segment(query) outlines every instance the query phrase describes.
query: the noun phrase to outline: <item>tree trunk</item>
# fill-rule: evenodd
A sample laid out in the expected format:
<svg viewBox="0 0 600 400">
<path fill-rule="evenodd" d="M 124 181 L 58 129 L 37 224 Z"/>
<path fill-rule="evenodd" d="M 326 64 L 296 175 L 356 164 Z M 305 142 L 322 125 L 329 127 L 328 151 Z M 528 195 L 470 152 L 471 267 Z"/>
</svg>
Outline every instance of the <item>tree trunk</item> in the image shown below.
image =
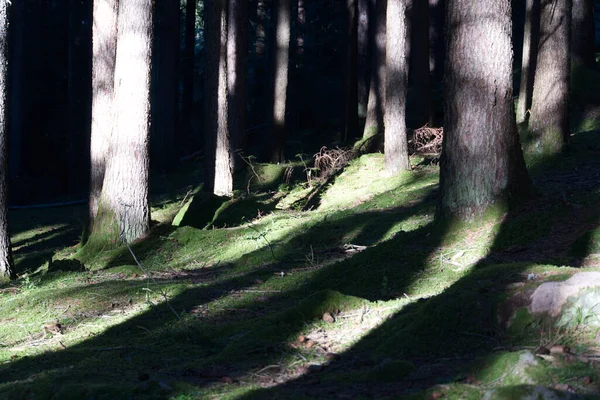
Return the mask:
<svg viewBox="0 0 600 400">
<path fill-rule="evenodd" d="M 570 61 L 571 0 L 542 0 L 540 11 L 540 36 L 530 121 L 530 128 L 534 136 L 534 151 L 547 155 L 561 153 L 568 138 L 569 128 Z"/>
<path fill-rule="evenodd" d="M 182 69 L 183 80 L 181 112 L 181 127 L 186 138 L 195 136 L 195 131 L 192 127 L 192 115 L 194 104 L 194 86 L 195 64 L 195 39 L 196 33 L 195 28 L 197 0 L 186 0 L 185 30 Z M 193 139 L 200 139 L 195 137 Z"/>
<path fill-rule="evenodd" d="M 231 151 L 230 135 L 228 125 L 228 112 L 227 69 L 228 44 L 227 13 L 227 0 L 206 0 L 204 4 L 205 32 L 205 108 L 205 152 L 204 191 L 222 196 L 231 196 L 233 191 Z"/>
<path fill-rule="evenodd" d="M 517 107 L 516 117 L 518 123 L 524 123 L 527 119 L 528 110 L 530 110 L 532 99 L 539 41 L 539 34 L 540 0 L 526 0 L 526 10 L 524 32 L 522 60 L 521 76 L 519 97 Z"/>
<path fill-rule="evenodd" d="M 273 78 L 273 106 L 272 111 L 269 116 L 269 135 L 266 147 L 270 150 L 267 158 L 276 163 L 285 161 L 285 139 L 286 117 L 286 106 L 288 82 L 289 58 L 290 34 L 290 0 L 281 0 L 274 3 L 275 33 L 273 55 L 273 66 L 272 70 Z"/>
<path fill-rule="evenodd" d="M 343 100 L 344 104 L 344 133 L 343 140 L 354 139 L 357 137 L 358 125 L 358 78 L 357 74 L 358 48 L 358 23 L 357 19 L 358 9 L 358 0 L 346 0 L 346 35 L 345 78 L 345 95 Z"/>
<path fill-rule="evenodd" d="M 116 247 L 123 241 L 131 242 L 146 235 L 149 229 L 150 215 L 148 196 L 150 89 L 150 78 L 152 31 L 153 26 L 152 9 L 153 0 L 120 0 L 118 11 L 118 28 L 113 109 L 114 123 L 102 192 L 99 203 L 98 212 L 88 244 L 95 248 L 105 248 Z"/>
<path fill-rule="evenodd" d="M 429 4 L 428 0 L 412 0 L 411 20 L 410 27 L 411 31 L 410 36 L 411 40 L 410 67 L 410 73 L 412 84 L 412 112 L 411 120 L 415 127 L 420 127 L 424 125 L 432 123 L 431 87 L 429 59 Z"/>
<path fill-rule="evenodd" d="M 265 0 L 257 0 L 257 21 L 255 31 L 256 38 L 255 47 L 255 53 L 257 58 L 261 58 L 265 55 L 266 39 L 266 11 Z"/>
<path fill-rule="evenodd" d="M 386 69 L 386 18 L 387 0 L 372 0 L 372 20 L 370 25 L 373 29 L 369 30 L 371 45 L 371 69 L 369 89 L 369 96 L 366 120 L 363 135 L 363 139 L 367 140 L 378 134 L 382 134 L 384 126 L 383 121 L 383 117 L 385 105 Z M 367 143 L 367 147 L 363 150 L 369 152 L 374 150 L 374 143 L 371 144 Z"/>
<path fill-rule="evenodd" d="M 595 68 L 596 64 L 595 57 L 595 45 L 594 14 L 593 16 L 594 0 L 572 0 L 572 52 L 572 62 L 576 65 L 582 65 L 588 68 Z"/>
<path fill-rule="evenodd" d="M 357 70 L 358 76 L 358 117 L 365 118 L 367 113 L 369 90 L 369 75 L 370 70 L 369 65 L 370 56 L 369 35 L 369 29 L 376 28 L 369 25 L 370 15 L 370 4 L 371 0 L 358 0 L 358 66 Z"/>
<path fill-rule="evenodd" d="M 470 0 L 448 0 L 447 7 L 447 58 L 444 84 L 445 108 L 443 149 L 440 166 L 440 197 L 439 210 L 442 216 L 469 219 L 479 216 L 491 205 L 508 199 L 512 199 L 529 192 L 530 183 L 525 166 L 516 130 L 512 93 L 511 9 L 509 0 L 488 0 L 477 2 Z"/>
<path fill-rule="evenodd" d="M 175 138 L 178 122 L 178 107 L 179 77 L 178 73 L 180 41 L 179 2 L 173 1 L 156 1 L 156 32 L 154 44 L 154 56 L 152 72 L 152 97 L 151 111 L 152 115 L 151 134 L 151 165 L 159 171 L 169 170 L 176 165 Z"/>
<path fill-rule="evenodd" d="M 8 60 L 7 56 L 8 52 L 8 1 L 0 2 L 0 281 L 4 281 L 16 278 L 16 274 L 13 263 L 10 239 L 8 225 L 8 158 L 7 128 L 6 124 L 7 116 L 7 68 Z"/>
<path fill-rule="evenodd" d="M 94 221 L 98 211 L 98 206 L 103 184 L 111 135 L 113 115 L 112 106 L 114 98 L 114 78 L 117 42 L 117 28 L 118 0 L 94 0 L 93 5 L 93 34 L 92 77 L 92 110 L 90 152 L 90 182 L 88 223 L 81 241 L 85 244 L 89 235 L 93 230 Z"/>
<path fill-rule="evenodd" d="M 445 61 L 445 35 L 444 31 L 446 11 L 446 0 L 429 0 L 429 46 L 430 68 L 431 76 L 436 82 L 440 82 L 443 80 Z"/>
<path fill-rule="evenodd" d="M 11 49 L 9 69 L 10 89 L 10 108 L 9 106 L 10 117 L 8 122 L 10 131 L 9 148 L 10 158 L 8 167 L 11 181 L 19 178 L 22 172 L 21 158 L 23 130 L 24 102 L 23 90 L 26 77 L 25 68 L 25 38 L 27 29 L 25 4 L 22 2 L 15 2 L 11 7 L 10 13 L 11 35 L 9 35 L 11 40 Z"/>
<path fill-rule="evenodd" d="M 248 33 L 248 0 L 229 0 L 227 51 L 228 108 L 229 112 L 228 122 L 232 149 L 231 155 L 232 169 L 237 170 L 245 165 L 238 154 L 243 153 L 246 146 L 246 111 L 247 77 Z"/>
<path fill-rule="evenodd" d="M 386 68 L 385 103 L 386 104 L 384 117 L 385 123 L 385 136 L 384 143 L 385 165 L 386 172 L 391 175 L 403 170 L 410 170 L 410 164 L 408 154 L 405 114 L 407 87 L 407 64 L 405 56 L 406 48 L 406 31 L 405 8 L 404 0 L 387 0 Z"/>
</svg>

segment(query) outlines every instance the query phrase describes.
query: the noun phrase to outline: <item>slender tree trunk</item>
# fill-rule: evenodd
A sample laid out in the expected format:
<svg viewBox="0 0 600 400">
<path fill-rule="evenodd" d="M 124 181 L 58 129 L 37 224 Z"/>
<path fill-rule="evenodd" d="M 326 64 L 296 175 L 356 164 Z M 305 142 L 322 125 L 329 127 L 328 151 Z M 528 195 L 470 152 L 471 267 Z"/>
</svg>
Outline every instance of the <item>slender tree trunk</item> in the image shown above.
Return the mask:
<svg viewBox="0 0 600 400">
<path fill-rule="evenodd" d="M 13 263 L 8 224 L 8 148 L 7 137 L 8 135 L 6 123 L 7 117 L 7 91 L 8 37 L 8 2 L 0 2 L 0 280 L 3 281 L 16 278 L 16 274 Z"/>
<path fill-rule="evenodd" d="M 303 59 L 305 51 L 306 22 L 306 17 L 305 0 L 297 0 L 297 15 L 296 38 L 296 67 L 299 68 L 303 63 Z"/>
<path fill-rule="evenodd" d="M 178 123 L 178 107 L 179 77 L 178 73 L 180 41 L 179 2 L 175 1 L 156 1 L 156 34 L 154 44 L 154 56 L 152 72 L 152 87 L 153 95 L 151 107 L 152 118 L 151 131 L 151 164 L 159 171 L 170 170 L 175 164 L 176 159 L 175 144 L 175 134 Z"/>
<path fill-rule="evenodd" d="M 432 123 L 431 85 L 429 59 L 429 0 L 412 0 L 411 22 L 410 27 L 411 31 L 410 73 L 412 84 L 413 115 L 411 119 L 416 128 L 424 125 Z"/>
<path fill-rule="evenodd" d="M 10 89 L 10 117 L 8 122 L 10 131 L 9 150 L 10 156 L 8 168 L 11 180 L 16 180 L 21 174 L 21 159 L 23 128 L 23 104 L 24 100 L 23 91 L 26 73 L 25 72 L 25 39 L 27 27 L 26 20 L 26 12 L 24 2 L 15 2 L 11 7 L 10 13 L 11 35 L 11 49 L 9 69 Z"/>
<path fill-rule="evenodd" d="M 273 55 L 273 106 L 272 111 L 269 116 L 269 136 L 267 146 L 270 150 L 267 158 L 274 162 L 284 162 L 285 156 L 286 105 L 288 82 L 289 60 L 290 32 L 290 0 L 279 0 L 274 4 L 275 32 Z"/>
<path fill-rule="evenodd" d="M 501 201 L 517 198 L 530 191 L 530 184 L 517 135 L 512 95 L 512 57 L 510 0 L 489 0 L 474 2 L 470 0 L 447 0 L 447 58 L 444 84 L 445 112 L 443 149 L 440 167 L 440 197 L 439 210 L 442 216 L 469 219 L 479 216 L 490 206 Z"/>
<path fill-rule="evenodd" d="M 90 185 L 88 223 L 83 236 L 83 244 L 87 241 L 88 236 L 93 230 L 94 223 L 98 210 L 98 206 L 103 184 L 111 135 L 113 115 L 112 106 L 114 98 L 114 78 L 117 42 L 117 28 L 118 0 L 94 0 L 93 5 L 93 29 L 92 78 L 92 110 L 90 152 Z"/>
<path fill-rule="evenodd" d="M 358 66 L 357 70 L 358 76 L 358 117 L 365 118 L 367 113 L 369 90 L 370 76 L 369 59 L 370 61 L 369 29 L 376 28 L 369 25 L 370 18 L 371 0 L 358 0 Z"/>
<path fill-rule="evenodd" d="M 243 153 L 246 145 L 246 111 L 247 77 L 248 33 L 248 0 L 229 0 L 227 50 L 228 110 L 229 114 L 228 121 L 232 150 L 231 154 L 232 170 L 237 170 L 244 166 L 243 162 L 237 153 Z"/>
<path fill-rule="evenodd" d="M 445 35 L 444 31 L 446 11 L 446 4 L 447 0 L 429 0 L 429 44 L 430 70 L 432 78 L 439 83 L 443 80 L 445 61 Z"/>
<path fill-rule="evenodd" d="M 582 65 L 588 68 L 595 68 L 596 64 L 595 57 L 595 41 L 594 18 L 593 12 L 594 6 L 594 0 L 572 0 L 572 62 L 576 65 Z"/>
<path fill-rule="evenodd" d="M 117 48 L 115 67 L 113 112 L 114 124 L 106 166 L 106 172 L 96 218 L 88 244 L 95 248 L 107 248 L 118 246 L 122 240 L 130 242 L 143 237 L 149 231 L 150 213 L 148 198 L 150 92 L 150 74 L 153 24 L 152 11 L 153 0 L 119 0 Z"/>
<path fill-rule="evenodd" d="M 186 0 L 185 34 L 184 39 L 183 64 L 182 68 L 183 82 L 181 110 L 181 126 L 185 135 L 189 137 L 194 136 L 195 133 L 192 127 L 192 115 L 194 104 L 194 91 L 195 57 L 195 39 L 196 33 L 195 29 L 197 0 Z"/>
<path fill-rule="evenodd" d="M 228 125 L 228 88 L 227 73 L 228 69 L 227 60 L 228 53 L 227 0 L 206 0 L 204 4 L 205 30 L 205 108 L 205 165 L 204 190 L 220 196 L 231 196 L 233 191 L 230 133 Z"/>
<path fill-rule="evenodd" d="M 358 0 L 346 0 L 346 43 L 345 68 L 344 115 L 344 135 L 343 140 L 354 139 L 357 137 L 358 127 L 358 77 L 357 72 L 358 50 Z"/>
<path fill-rule="evenodd" d="M 265 0 L 257 0 L 257 21 L 256 28 L 255 36 L 256 34 L 255 49 L 255 53 L 259 59 L 265 55 L 266 40 L 266 11 Z"/>
<path fill-rule="evenodd" d="M 384 116 L 385 126 L 384 152 L 385 156 L 385 167 L 388 174 L 395 174 L 402 170 L 410 170 L 406 130 L 405 115 L 407 87 L 407 64 L 405 56 L 406 48 L 406 31 L 405 8 L 404 0 L 387 0 L 387 18 L 386 27 L 387 31 L 386 52 L 386 61 L 385 112 Z"/>
<path fill-rule="evenodd" d="M 384 129 L 383 119 L 385 104 L 386 70 L 386 18 L 387 0 L 372 0 L 372 21 L 370 25 L 373 29 L 369 29 L 371 44 L 371 69 L 369 89 L 369 95 L 366 120 L 363 135 L 363 139 L 368 139 L 373 137 L 378 134 L 382 134 Z M 369 152 L 374 150 L 375 144 L 371 139 L 372 144 L 367 144 L 365 151 Z"/>
<path fill-rule="evenodd" d="M 526 0 L 526 10 L 524 32 L 523 49 L 521 75 L 520 88 L 516 116 L 518 123 L 524 123 L 527 119 L 528 110 L 530 110 L 532 99 L 539 41 L 539 36 L 540 0 Z"/>
<path fill-rule="evenodd" d="M 547 155 L 561 152 L 568 139 L 569 129 L 570 62 L 571 0 L 542 0 L 540 12 L 540 37 L 530 120 L 530 128 L 534 136 L 534 147 L 536 151 Z"/>
</svg>

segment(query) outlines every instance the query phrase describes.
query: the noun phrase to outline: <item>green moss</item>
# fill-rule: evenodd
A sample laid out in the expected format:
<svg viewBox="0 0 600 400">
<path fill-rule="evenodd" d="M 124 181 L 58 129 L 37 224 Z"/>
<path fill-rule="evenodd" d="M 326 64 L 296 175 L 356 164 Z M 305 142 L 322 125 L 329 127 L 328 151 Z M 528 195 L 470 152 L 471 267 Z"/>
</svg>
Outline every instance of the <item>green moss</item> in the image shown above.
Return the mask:
<svg viewBox="0 0 600 400">
<path fill-rule="evenodd" d="M 202 192 L 195 195 L 182 207 L 173 220 L 173 226 L 190 226 L 201 229 L 209 225 L 215 217 L 215 214 L 220 207 L 230 199 Z"/>
</svg>

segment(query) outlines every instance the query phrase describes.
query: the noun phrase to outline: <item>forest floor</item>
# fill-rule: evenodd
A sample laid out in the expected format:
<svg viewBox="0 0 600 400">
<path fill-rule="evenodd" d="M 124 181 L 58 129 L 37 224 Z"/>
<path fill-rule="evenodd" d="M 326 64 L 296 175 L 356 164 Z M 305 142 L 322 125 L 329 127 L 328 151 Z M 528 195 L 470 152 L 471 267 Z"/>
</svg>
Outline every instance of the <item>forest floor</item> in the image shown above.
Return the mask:
<svg viewBox="0 0 600 400">
<path fill-rule="evenodd" d="M 363 155 L 324 182 L 308 178 L 302 162 L 291 165 L 255 165 L 239 178 L 236 199 L 218 205 L 209 216 L 197 216 L 196 226 L 172 226 L 173 217 L 192 199 L 207 209 L 216 200 L 204 198 L 190 182 L 199 179 L 191 169 L 176 176 L 157 179 L 152 211 L 154 227 L 149 237 L 131 244 L 138 265 L 127 248 L 95 254 L 85 254 L 78 247 L 85 207 L 12 211 L 10 216 L 19 280 L 0 288 L 0 399 L 71 399 L 352 398 L 515 398 L 528 393 L 559 397 L 600 395 L 600 373 L 596 359 L 600 346 L 600 330 L 584 322 L 590 315 L 583 315 L 575 325 L 557 327 L 550 321 L 528 317 L 508 327 L 502 313 L 510 299 L 548 280 L 564 280 L 582 269 L 595 270 L 600 266 L 600 131 L 585 128 L 572 137 L 572 147 L 566 155 L 550 160 L 528 155 L 528 167 L 540 194 L 514 210 L 497 206 L 479 222 L 446 224 L 434 220 L 439 169 L 422 159 L 413 158 L 414 170 L 386 178 L 381 154 Z M 541 358 L 534 354 L 536 347 L 569 346 L 569 357 Z"/>
</svg>

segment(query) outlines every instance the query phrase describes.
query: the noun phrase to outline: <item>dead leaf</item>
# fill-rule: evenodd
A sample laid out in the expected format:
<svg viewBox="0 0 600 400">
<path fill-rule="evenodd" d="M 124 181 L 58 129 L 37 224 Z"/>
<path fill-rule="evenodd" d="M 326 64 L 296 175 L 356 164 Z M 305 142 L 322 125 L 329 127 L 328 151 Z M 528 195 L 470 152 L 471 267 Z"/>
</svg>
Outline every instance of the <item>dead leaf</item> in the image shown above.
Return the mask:
<svg viewBox="0 0 600 400">
<path fill-rule="evenodd" d="M 311 348 L 317 343 L 313 342 L 315 341 L 309 340 L 305 342 L 305 347 L 307 348 Z"/>
<path fill-rule="evenodd" d="M 303 343 L 308 339 L 305 336 L 301 335 L 299 335 L 297 339 L 299 341 L 297 342 Z"/>
</svg>

